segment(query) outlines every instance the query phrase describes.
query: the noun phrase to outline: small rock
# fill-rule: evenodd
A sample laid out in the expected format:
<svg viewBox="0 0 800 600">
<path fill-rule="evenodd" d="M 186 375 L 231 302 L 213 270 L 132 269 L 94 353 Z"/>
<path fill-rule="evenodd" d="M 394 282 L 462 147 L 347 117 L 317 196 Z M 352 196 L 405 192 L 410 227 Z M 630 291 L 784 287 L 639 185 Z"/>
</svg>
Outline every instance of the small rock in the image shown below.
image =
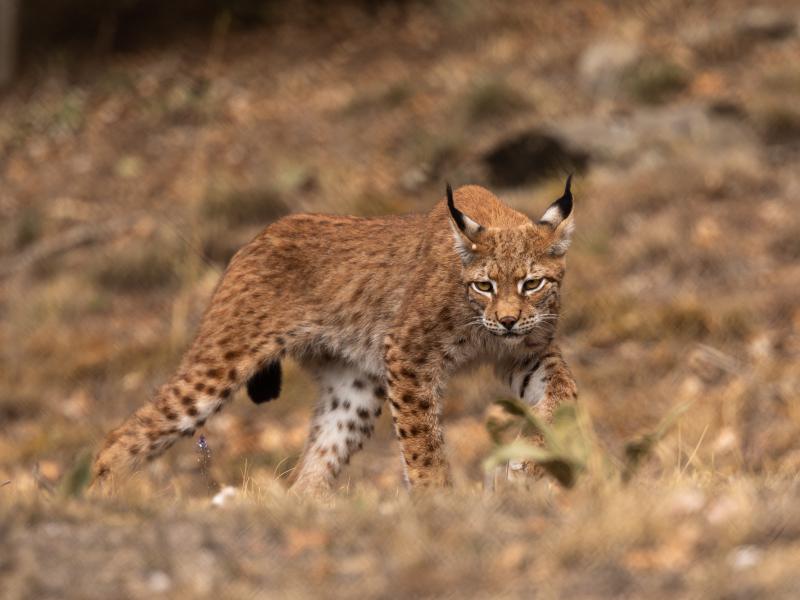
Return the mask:
<svg viewBox="0 0 800 600">
<path fill-rule="evenodd" d="M 159 570 L 151 572 L 147 578 L 147 584 L 151 592 L 158 593 L 166 593 L 172 586 L 172 580 L 167 574 Z"/>
<path fill-rule="evenodd" d="M 793 34 L 796 29 L 796 22 L 791 16 L 768 7 L 756 7 L 745 12 L 739 21 L 737 29 L 740 34 L 756 38 L 774 40 L 786 38 Z"/>
<path fill-rule="evenodd" d="M 730 427 L 725 427 L 720 432 L 713 444 L 714 453 L 723 454 L 736 449 L 739 445 L 739 438 L 735 431 Z"/>
<path fill-rule="evenodd" d="M 762 551 L 757 547 L 750 545 L 746 545 L 735 548 L 728 559 L 732 567 L 736 570 L 743 570 L 751 568 L 759 564 L 762 559 Z"/>
<path fill-rule="evenodd" d="M 701 490 L 694 488 L 687 488 L 674 491 L 668 499 L 668 505 L 670 513 L 674 515 L 687 515 L 695 513 L 699 511 L 705 506 L 706 498 Z"/>
<path fill-rule="evenodd" d="M 768 333 L 762 332 L 751 340 L 748 344 L 748 352 L 752 358 L 760 360 L 765 360 L 770 358 L 773 354 L 774 347 L 772 339 Z"/>
<path fill-rule="evenodd" d="M 236 497 L 238 493 L 235 487 L 229 486 L 225 486 L 212 498 L 211 502 L 212 506 L 221 507 L 227 504 Z"/>
</svg>

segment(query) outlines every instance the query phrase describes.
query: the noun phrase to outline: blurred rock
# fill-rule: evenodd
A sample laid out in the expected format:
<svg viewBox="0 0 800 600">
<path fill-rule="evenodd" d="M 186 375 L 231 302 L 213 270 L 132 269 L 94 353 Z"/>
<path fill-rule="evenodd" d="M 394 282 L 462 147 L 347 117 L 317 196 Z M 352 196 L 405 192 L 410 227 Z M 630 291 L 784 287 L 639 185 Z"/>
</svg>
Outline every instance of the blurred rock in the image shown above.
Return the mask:
<svg viewBox="0 0 800 600">
<path fill-rule="evenodd" d="M 716 117 L 736 119 L 745 119 L 747 115 L 746 111 L 740 104 L 733 100 L 725 98 L 717 98 L 710 102 L 708 106 L 708 112 L 712 117 Z"/>
<path fill-rule="evenodd" d="M 689 515 L 698 512 L 703 509 L 706 503 L 706 499 L 705 495 L 700 489 L 692 487 L 686 487 L 672 492 L 667 499 L 667 510 L 672 516 Z"/>
<path fill-rule="evenodd" d="M 489 178 L 494 185 L 511 187 L 538 182 L 553 176 L 559 176 L 577 171 L 585 171 L 589 162 L 589 153 L 572 145 L 561 137 L 543 129 L 531 129 L 502 140 L 492 147 L 483 157 L 483 161 L 487 168 Z"/>
<path fill-rule="evenodd" d="M 608 94 L 613 94 L 619 89 L 621 81 L 625 73 L 641 59 L 641 50 L 639 46 L 632 42 L 620 40 L 607 39 L 596 42 L 588 47 L 579 58 L 578 71 L 581 84 L 593 93 Z"/>
<path fill-rule="evenodd" d="M 751 568 L 757 565 L 761 562 L 764 553 L 757 547 L 750 545 L 746 545 L 738 547 L 732 551 L 729 558 L 729 562 L 734 570 L 743 570 Z"/>
<path fill-rule="evenodd" d="M 744 13 L 738 23 L 736 29 L 739 34 L 754 38 L 775 40 L 785 38 L 795 33 L 797 25 L 793 16 L 771 8 L 762 6 L 753 8 Z"/>
<path fill-rule="evenodd" d="M 417 191 L 428 181 L 429 177 L 425 170 L 420 167 L 415 167 L 406 171 L 401 175 L 400 182 L 403 189 L 409 192 L 413 192 Z"/>
<path fill-rule="evenodd" d="M 579 148 L 582 153 L 591 158 L 592 165 L 607 164 L 625 168 L 650 162 L 652 167 L 670 157 L 686 152 L 688 146 L 703 156 L 712 156 L 723 150 L 735 147 L 742 152 L 755 151 L 757 137 L 745 122 L 736 119 L 719 117 L 709 111 L 705 105 L 697 103 L 638 110 L 631 113 L 620 113 L 603 116 L 578 117 L 560 122 L 558 126 L 557 136 L 567 148 Z"/>
<path fill-rule="evenodd" d="M 222 507 L 230 503 L 238 494 L 236 488 L 229 486 L 225 486 L 212 498 L 211 502 L 212 506 L 218 507 Z"/>
<path fill-rule="evenodd" d="M 724 427 L 719 433 L 713 444 L 713 449 L 716 454 L 724 454 L 739 447 L 740 442 L 739 437 L 733 428 L 729 427 Z"/>
<path fill-rule="evenodd" d="M 157 594 L 165 593 L 171 589 L 172 585 L 172 580 L 165 572 L 158 570 L 151 572 L 147 577 L 147 585 L 150 591 Z"/>
<path fill-rule="evenodd" d="M 784 39 L 794 34 L 797 29 L 796 19 L 793 15 L 768 7 L 755 7 L 743 13 L 739 18 L 699 23 L 688 26 L 681 36 L 700 58 L 713 61 L 728 61 L 741 59 L 747 55 L 758 42 Z"/>
<path fill-rule="evenodd" d="M 773 357 L 775 348 L 772 337 L 769 332 L 760 332 L 747 343 L 747 351 L 751 358 L 755 360 L 766 360 Z"/>
</svg>

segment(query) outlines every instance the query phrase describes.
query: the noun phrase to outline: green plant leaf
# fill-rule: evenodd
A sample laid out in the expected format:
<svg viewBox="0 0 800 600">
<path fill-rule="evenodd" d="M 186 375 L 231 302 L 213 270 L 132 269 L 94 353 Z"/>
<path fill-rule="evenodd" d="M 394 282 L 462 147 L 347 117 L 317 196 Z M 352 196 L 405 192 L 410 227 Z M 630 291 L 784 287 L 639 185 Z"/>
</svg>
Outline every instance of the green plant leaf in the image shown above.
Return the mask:
<svg viewBox="0 0 800 600">
<path fill-rule="evenodd" d="M 544 438 L 546 446 L 552 448 L 559 446 L 558 441 L 554 435 L 552 429 L 541 419 L 535 413 L 524 401 L 516 398 L 504 398 L 495 402 L 512 416 L 522 417 L 523 421 L 523 435 L 530 435 L 539 434 Z"/>
<path fill-rule="evenodd" d="M 494 468 L 500 464 L 513 460 L 533 461 L 565 487 L 571 487 L 575 484 L 579 472 L 585 469 L 588 453 L 586 441 L 580 428 L 576 407 L 570 404 L 559 407 L 554 414 L 552 425 L 547 425 L 524 401 L 513 398 L 507 398 L 496 401 L 508 413 L 522 420 L 522 436 L 540 435 L 543 441 L 543 447 L 522 439 L 518 439 L 508 444 L 501 444 L 500 434 L 512 426 L 514 422 L 504 423 L 491 421 L 486 425 L 497 446 L 483 466 L 488 470 Z"/>
<path fill-rule="evenodd" d="M 583 468 L 583 464 L 575 461 L 571 457 L 542 448 L 524 440 L 516 440 L 508 444 L 498 446 L 495 450 L 484 462 L 484 469 L 489 472 L 496 467 L 507 462 L 520 460 L 534 462 L 565 487 L 570 488 L 575 484 L 578 474 Z"/>
<path fill-rule="evenodd" d="M 58 489 L 60 496 L 71 497 L 81 497 L 91 482 L 91 476 L 92 454 L 87 450 L 82 452 L 61 481 Z"/>
</svg>

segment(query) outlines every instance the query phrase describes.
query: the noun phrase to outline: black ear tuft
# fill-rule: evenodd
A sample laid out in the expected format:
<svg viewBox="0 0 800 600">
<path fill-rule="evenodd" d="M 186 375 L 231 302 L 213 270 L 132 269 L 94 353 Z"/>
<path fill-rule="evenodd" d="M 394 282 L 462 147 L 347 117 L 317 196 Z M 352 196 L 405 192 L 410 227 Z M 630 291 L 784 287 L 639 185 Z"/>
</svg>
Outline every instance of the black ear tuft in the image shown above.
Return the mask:
<svg viewBox="0 0 800 600">
<path fill-rule="evenodd" d="M 571 191 L 572 174 L 570 174 L 566 180 L 565 189 L 562 196 L 552 203 L 546 212 L 538 222 L 540 224 L 555 227 L 561 222 L 565 220 L 571 214 L 573 207 L 573 197 Z"/>
<path fill-rule="evenodd" d="M 451 185 L 447 181 L 446 186 L 447 202 L 450 213 L 453 219 L 460 230 L 464 232 L 466 228 L 466 224 L 464 219 L 464 215 L 454 205 L 453 191 Z"/>
<path fill-rule="evenodd" d="M 573 197 L 571 191 L 572 174 L 570 174 L 566 180 L 565 189 L 562 197 L 557 200 L 563 219 L 567 218 L 572 211 L 573 205 Z"/>
<path fill-rule="evenodd" d="M 453 191 L 449 183 L 446 186 L 447 200 L 447 204 L 452 222 L 451 221 L 452 230 L 455 236 L 456 249 L 464 262 L 469 261 L 472 255 L 478 248 L 479 237 L 484 228 L 478 223 L 455 207 Z"/>
</svg>

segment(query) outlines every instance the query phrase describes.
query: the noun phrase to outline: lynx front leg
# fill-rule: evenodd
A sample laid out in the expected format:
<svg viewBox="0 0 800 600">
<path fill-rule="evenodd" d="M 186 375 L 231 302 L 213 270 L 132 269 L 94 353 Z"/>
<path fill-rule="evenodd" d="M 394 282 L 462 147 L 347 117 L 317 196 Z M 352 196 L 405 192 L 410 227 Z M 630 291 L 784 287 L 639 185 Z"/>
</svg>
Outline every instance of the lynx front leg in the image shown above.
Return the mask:
<svg viewBox="0 0 800 600">
<path fill-rule="evenodd" d="M 441 399 L 437 379 L 425 356 L 410 355 L 391 343 L 391 339 L 387 345 L 386 363 L 388 390 L 395 431 L 401 445 L 407 482 L 412 486 L 441 486 L 450 484 L 449 470 L 444 453 L 444 439 L 439 417 Z"/>
<path fill-rule="evenodd" d="M 549 422 L 556 408 L 564 401 L 577 399 L 577 388 L 573 377 L 560 352 L 557 348 L 551 347 L 542 354 L 530 360 L 518 362 L 504 366 L 502 375 L 515 394 L 532 406 Z"/>
<path fill-rule="evenodd" d="M 577 388 L 573 377 L 559 350 L 553 346 L 540 355 L 530 360 L 500 365 L 499 374 L 509 385 L 514 393 L 531 406 L 549 423 L 557 407 L 564 401 L 575 401 L 577 397 Z M 510 464 L 512 471 L 519 471 L 538 477 L 542 475 L 542 471 L 534 463 L 526 462 Z M 539 435 L 533 440 L 540 444 L 544 442 Z"/>
</svg>

